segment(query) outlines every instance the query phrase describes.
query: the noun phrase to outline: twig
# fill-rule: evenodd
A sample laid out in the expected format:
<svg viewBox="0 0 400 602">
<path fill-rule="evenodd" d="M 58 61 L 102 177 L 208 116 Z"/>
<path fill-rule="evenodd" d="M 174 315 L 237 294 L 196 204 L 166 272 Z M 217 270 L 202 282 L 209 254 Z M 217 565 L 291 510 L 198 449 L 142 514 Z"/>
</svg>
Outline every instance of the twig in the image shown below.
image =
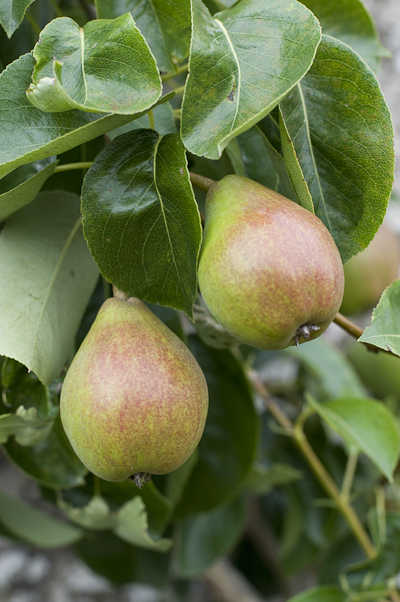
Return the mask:
<svg viewBox="0 0 400 602">
<path fill-rule="evenodd" d="M 208 192 L 212 185 L 216 183 L 215 181 L 211 179 L 201 175 L 191 172 L 189 174 L 191 183 L 196 187 L 204 191 L 204 192 Z"/>
<path fill-rule="evenodd" d="M 357 339 L 363 334 L 364 330 L 339 312 L 338 312 L 335 317 L 333 321 L 350 335 Z M 370 343 L 365 342 L 361 341 L 371 352 L 380 352 L 387 353 L 396 357 L 400 357 L 388 349 L 384 349 L 376 346 Z"/>
<path fill-rule="evenodd" d="M 255 371 L 251 370 L 248 374 L 251 382 L 264 401 L 266 406 L 271 412 L 279 423 L 290 433 L 321 485 L 329 496 L 334 500 L 336 506 L 346 520 L 355 537 L 369 559 L 374 558 L 376 554 L 375 549 L 368 535 L 353 508 L 349 502 L 348 495 L 343 495 L 315 453 L 308 441 L 303 430 L 303 422 L 307 416 L 307 412 L 301 414 L 296 424 L 292 423 L 281 411 L 270 396 L 264 385 Z"/>
</svg>

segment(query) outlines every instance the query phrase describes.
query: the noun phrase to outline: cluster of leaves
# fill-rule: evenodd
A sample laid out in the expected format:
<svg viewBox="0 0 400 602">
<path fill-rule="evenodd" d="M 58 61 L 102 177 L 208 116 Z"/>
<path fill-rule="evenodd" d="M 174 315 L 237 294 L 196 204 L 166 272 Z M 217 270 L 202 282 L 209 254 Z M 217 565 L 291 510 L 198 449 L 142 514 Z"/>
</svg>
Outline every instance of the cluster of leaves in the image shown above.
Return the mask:
<svg viewBox="0 0 400 602">
<path fill-rule="evenodd" d="M 360 0 L 275 0 L 176 0 L 145 2 L 137 0 L 96 0 L 95 6 L 74 0 L 1 1 L 0 73 L 0 222 L 0 334 L 1 376 L 0 439 L 7 457 L 39 485 L 45 498 L 57 505 L 69 522 L 57 520 L 0 491 L 0 532 L 37 546 L 52 547 L 72 544 L 91 567 L 118 583 L 137 579 L 158 586 L 199 576 L 226 553 L 267 597 L 280 587 L 290 592 L 290 577 L 313 565 L 320 585 L 291 599 L 295 602 L 389 599 L 400 564 L 400 510 L 395 488 L 400 445 L 397 421 L 398 392 L 387 406 L 372 398 L 341 352 L 320 340 L 284 352 L 268 353 L 237 346 L 206 316 L 197 299 L 196 269 L 202 236 L 200 216 L 205 194 L 192 189 L 189 170 L 216 180 L 231 172 L 248 177 L 282 193 L 318 216 L 330 230 L 344 262 L 370 244 L 385 215 L 393 177 L 393 135 L 389 112 L 375 75 L 384 52 L 378 41 L 373 23 Z M 199 449 L 180 470 L 144 485 L 140 493 L 131 482 L 109 484 L 89 475 L 69 445 L 58 417 L 58 400 L 63 374 L 110 288 L 110 282 L 126 293 L 143 299 L 189 345 L 205 374 L 210 392 L 210 411 Z M 400 355 L 399 280 L 386 291 L 361 339 Z M 255 505 L 279 542 L 279 573 L 262 565 L 249 523 L 249 509 Z M 255 384 L 265 381 L 274 399 L 249 388 L 249 374 Z M 185 316 L 195 320 L 196 334 L 186 335 Z M 271 402 L 278 413 L 270 420 Z"/>
</svg>

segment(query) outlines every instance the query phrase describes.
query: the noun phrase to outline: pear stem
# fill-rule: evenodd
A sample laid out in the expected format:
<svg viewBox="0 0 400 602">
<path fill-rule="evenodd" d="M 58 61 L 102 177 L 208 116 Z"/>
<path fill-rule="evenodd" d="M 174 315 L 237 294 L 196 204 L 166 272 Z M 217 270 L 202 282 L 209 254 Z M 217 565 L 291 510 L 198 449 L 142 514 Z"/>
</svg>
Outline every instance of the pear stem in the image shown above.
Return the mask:
<svg viewBox="0 0 400 602">
<path fill-rule="evenodd" d="M 127 294 L 122 291 L 115 286 L 113 286 L 113 296 L 118 299 L 125 301 L 129 299 L 130 297 L 131 296 Z"/>
<path fill-rule="evenodd" d="M 192 172 L 189 173 L 191 183 L 198 188 L 204 191 L 204 192 L 208 192 L 212 185 L 216 183 L 214 180 Z"/>
<path fill-rule="evenodd" d="M 350 320 L 342 314 L 338 312 L 333 320 L 333 321 L 350 335 L 357 339 L 363 334 L 364 330 L 356 324 Z M 386 353 L 394 356 L 399 357 L 398 355 L 394 353 L 389 349 L 384 349 L 376 346 L 372 344 L 361 341 L 368 349 L 370 351 L 375 353 L 380 352 Z"/>
<path fill-rule="evenodd" d="M 328 495 L 333 499 L 337 508 L 344 517 L 358 542 L 368 558 L 374 558 L 376 554 L 375 549 L 369 537 L 360 520 L 349 501 L 349 491 L 341 492 L 332 478 L 312 448 L 303 430 L 303 424 L 308 415 L 307 411 L 301 414 L 295 424 L 281 411 L 272 398 L 260 378 L 257 372 L 253 370 L 249 370 L 248 375 L 252 384 L 258 393 L 262 398 L 267 408 L 273 415 L 278 422 L 283 426 L 287 433 L 291 435 L 313 472 L 319 482 Z"/>
</svg>

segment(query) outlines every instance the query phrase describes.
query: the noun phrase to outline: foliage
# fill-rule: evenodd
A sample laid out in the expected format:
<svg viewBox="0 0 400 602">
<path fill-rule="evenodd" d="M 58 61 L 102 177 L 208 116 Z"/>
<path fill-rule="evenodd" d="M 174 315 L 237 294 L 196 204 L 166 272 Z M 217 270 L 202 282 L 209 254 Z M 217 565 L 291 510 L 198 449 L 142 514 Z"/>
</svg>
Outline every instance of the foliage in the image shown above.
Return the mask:
<svg viewBox="0 0 400 602">
<path fill-rule="evenodd" d="M 400 572 L 399 425 L 399 390 L 376 387 L 358 376 L 341 347 L 324 338 L 279 352 L 267 352 L 240 345 L 208 315 L 197 289 L 197 266 L 201 245 L 205 185 L 193 189 L 197 174 L 214 180 L 235 172 L 278 191 L 318 216 L 330 230 L 344 262 L 369 245 L 385 216 L 394 177 L 393 133 L 389 111 L 375 75 L 386 52 L 380 45 L 374 25 L 361 0 L 274 0 L 153 0 L 96 0 L 95 5 L 77 0 L 2 0 L 0 8 L 0 107 L 0 279 L 0 439 L 5 456 L 37 484 L 44 498 L 57 506 L 63 522 L 0 490 L 0 533 L 31 545 L 52 548 L 71 544 L 87 565 L 116 583 L 138 581 L 172 589 L 179 600 L 184 598 L 184 584 L 207 573 L 217 560 L 228 555 L 232 566 L 268 599 L 280 593 L 292 602 L 355 602 L 359 600 L 400 600 L 395 576 Z M 58 412 L 60 390 L 67 368 L 112 286 L 152 304 L 151 309 L 188 345 L 206 375 L 210 396 L 210 409 L 203 438 L 194 454 L 175 473 L 155 477 L 140 490 L 130 481 L 111 484 L 89 474 L 65 438 Z M 400 279 L 384 292 L 360 341 L 400 356 Z M 299 592 L 292 588 L 303 571 L 313 576 L 313 588 Z"/>
</svg>

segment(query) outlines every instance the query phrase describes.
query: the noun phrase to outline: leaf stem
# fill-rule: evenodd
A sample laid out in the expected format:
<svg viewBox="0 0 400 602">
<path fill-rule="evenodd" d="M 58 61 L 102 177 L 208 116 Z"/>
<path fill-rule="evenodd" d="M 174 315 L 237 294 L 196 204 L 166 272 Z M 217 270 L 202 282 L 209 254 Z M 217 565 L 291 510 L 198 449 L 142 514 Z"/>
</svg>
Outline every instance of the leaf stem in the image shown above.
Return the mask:
<svg viewBox="0 0 400 602">
<path fill-rule="evenodd" d="M 187 71 L 188 69 L 188 64 L 186 63 L 177 68 L 176 72 L 166 74 L 161 76 L 162 82 L 166 82 L 172 79 L 178 75 Z"/>
<path fill-rule="evenodd" d="M 208 192 L 212 185 L 216 183 L 215 181 L 211 179 L 201 175 L 191 172 L 189 174 L 191 183 L 196 187 L 204 191 L 204 192 Z"/>
<path fill-rule="evenodd" d="M 358 461 L 359 451 L 354 447 L 351 448 L 348 459 L 342 484 L 341 493 L 343 497 L 349 499 L 350 494 Z"/>
<path fill-rule="evenodd" d="M 81 162 L 66 164 L 60 165 L 55 168 L 55 173 L 63 172 L 71 170 L 85 169 L 89 169 L 93 164 L 93 161 L 90 161 L 86 162 Z"/>
<path fill-rule="evenodd" d="M 333 320 L 333 321 L 350 335 L 357 339 L 363 334 L 364 330 L 356 324 L 339 312 L 338 312 Z M 375 352 L 381 352 L 389 354 L 394 356 L 399 358 L 399 356 L 388 349 L 384 349 L 369 343 L 361 341 L 370 351 Z"/>
<path fill-rule="evenodd" d="M 376 554 L 375 549 L 368 535 L 349 501 L 348 495 L 343 495 L 315 453 L 307 439 L 303 429 L 303 424 L 308 414 L 307 412 L 301 413 L 298 420 L 295 425 L 282 412 L 271 397 L 258 375 L 254 370 L 249 370 L 248 375 L 252 384 L 264 401 L 266 406 L 280 424 L 290 433 L 321 485 L 329 496 L 333 499 L 337 508 L 343 515 L 355 537 L 369 559 L 374 558 Z"/>
<path fill-rule="evenodd" d="M 154 114 L 152 110 L 151 110 L 148 112 L 149 124 L 150 129 L 154 130 L 155 128 Z"/>
</svg>

